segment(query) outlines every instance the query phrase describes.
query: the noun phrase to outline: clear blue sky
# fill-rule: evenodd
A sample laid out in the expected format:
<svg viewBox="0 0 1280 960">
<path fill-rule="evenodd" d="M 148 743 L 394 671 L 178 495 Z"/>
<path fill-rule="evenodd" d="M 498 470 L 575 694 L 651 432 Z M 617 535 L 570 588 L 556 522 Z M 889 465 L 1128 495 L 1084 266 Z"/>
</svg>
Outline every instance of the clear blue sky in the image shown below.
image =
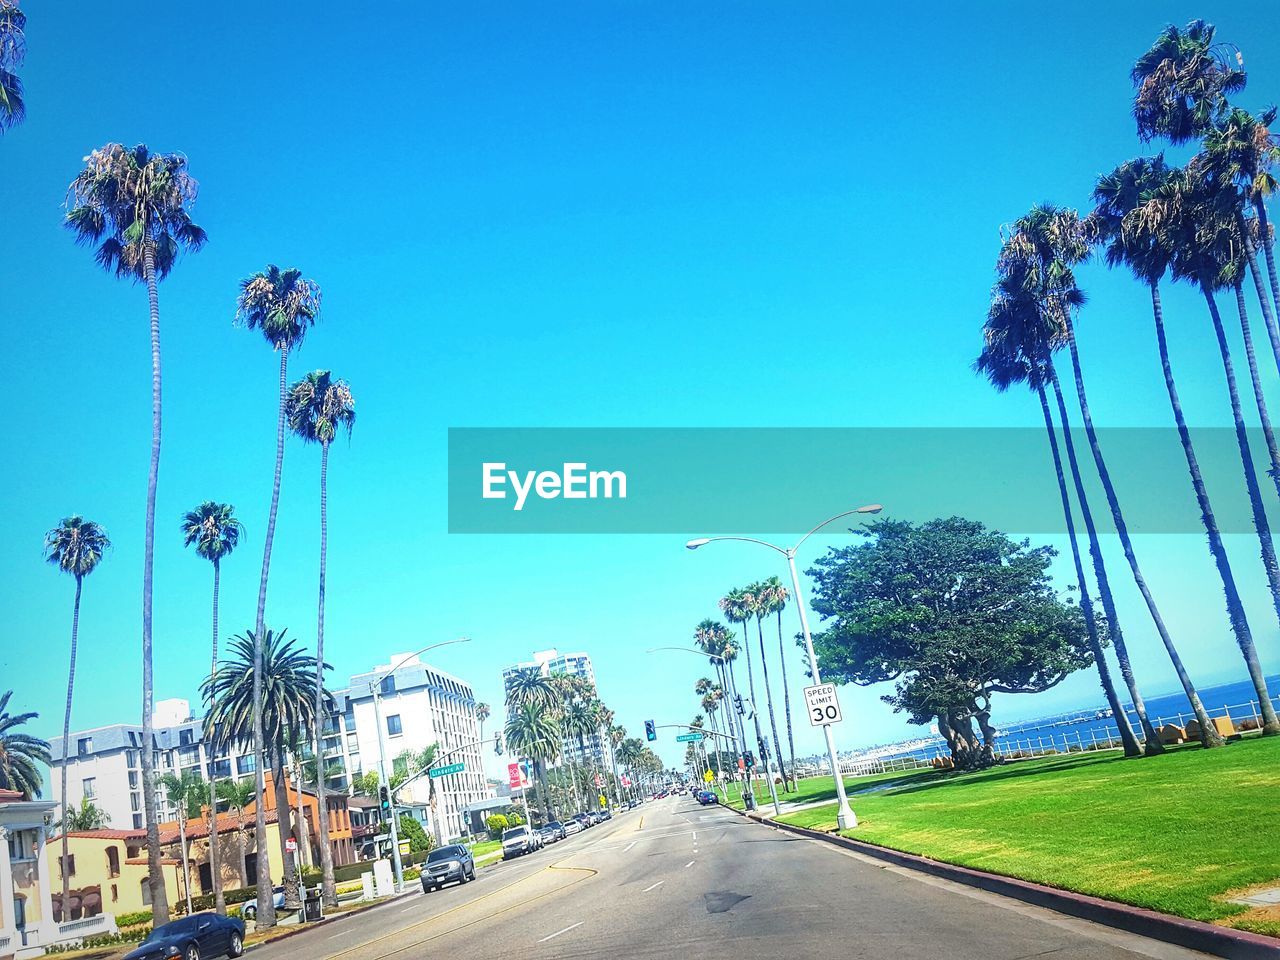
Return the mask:
<svg viewBox="0 0 1280 960">
<path fill-rule="evenodd" d="M 4 137 L 0 260 L 9 438 L 0 533 L 0 682 L 48 735 L 59 729 L 73 584 L 39 561 L 42 533 L 73 510 L 106 524 L 117 545 L 84 591 L 76 728 L 138 718 L 141 542 L 150 419 L 145 291 L 106 276 L 60 225 L 64 192 L 85 153 L 111 139 L 185 153 L 203 189 L 194 213 L 211 239 L 161 286 L 166 395 L 156 580 L 157 697 L 190 696 L 207 664 L 209 568 L 180 547 L 179 515 L 204 497 L 234 502 L 249 534 L 225 567 L 222 618 L 229 634 L 251 624 L 273 456 L 276 359 L 258 335 L 232 326 L 237 280 L 268 262 L 298 266 L 324 286 L 324 319 L 292 363 L 292 374 L 327 365 L 354 385 L 360 417 L 353 440 L 332 454 L 328 653 L 339 677 L 440 638 L 475 638 L 437 659 L 497 706 L 502 665 L 548 645 L 591 652 L 604 696 L 633 734 L 647 717 L 684 722 L 696 709 L 690 684 L 706 670 L 691 658 L 646 656 L 646 647 L 683 642 L 726 587 L 784 570 L 746 547 L 687 554 L 678 537 L 447 536 L 444 432 L 451 426 L 1037 425 L 1040 411 L 1029 395 L 997 396 L 971 374 L 1001 225 L 1041 199 L 1082 206 L 1095 175 L 1141 150 L 1128 113 L 1128 67 L 1165 22 L 1205 16 L 1245 50 L 1251 107 L 1280 97 L 1280 59 L 1266 4 L 1162 5 L 986 6 L 980 15 L 947 6 L 855 12 L 853 5 L 581 4 L 446 9 L 437 5 L 223 4 L 154 17 L 87 16 L 73 4 L 29 3 L 28 121 Z M 1096 418 L 1107 425 L 1168 425 L 1144 290 L 1094 264 L 1081 277 L 1092 298 L 1079 326 Z M 1195 675 L 1204 683 L 1243 676 L 1201 537 L 1144 538 L 1138 547 Z M 318 451 L 289 445 L 268 614 L 310 642 L 314 637 Z M 1201 305 L 1181 290 L 1168 296 L 1171 337 L 1191 420 L 1224 423 L 1223 380 Z M 1152 694 L 1177 686 L 1116 554 L 1113 567 L 1141 681 Z M 844 746 L 895 739 L 910 731 L 870 690 L 845 691 Z M 1248 537 L 1231 541 L 1267 668 L 1280 668 L 1280 642 Z M 1083 672 L 1046 696 L 1003 702 L 1000 720 L 1098 701 L 1094 675 Z M 892 491 L 850 491 L 851 502 L 893 501 Z M 803 725 L 801 747 L 820 747 Z"/>
</svg>

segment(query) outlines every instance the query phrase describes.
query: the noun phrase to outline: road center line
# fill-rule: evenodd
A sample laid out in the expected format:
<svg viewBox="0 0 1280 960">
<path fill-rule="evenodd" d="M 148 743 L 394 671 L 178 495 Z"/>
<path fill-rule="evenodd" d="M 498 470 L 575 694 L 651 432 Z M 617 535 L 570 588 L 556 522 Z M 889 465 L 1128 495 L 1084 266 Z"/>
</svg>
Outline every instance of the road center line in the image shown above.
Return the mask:
<svg viewBox="0 0 1280 960">
<path fill-rule="evenodd" d="M 692 860 L 687 863 L 686 862 L 685 868 L 687 868 L 691 866 L 697 861 L 693 860 Z"/>
<path fill-rule="evenodd" d="M 666 880 L 660 880 L 651 885 L 643 890 L 642 892 L 649 892 L 654 889 L 663 884 Z"/>
<path fill-rule="evenodd" d="M 623 852 L 626 852 L 633 848 L 639 841 L 632 841 L 624 848 Z"/>
<path fill-rule="evenodd" d="M 585 922 L 583 921 L 579 921 L 545 937 L 537 941 L 538 944 L 543 943 L 555 938 L 580 926 Z"/>
</svg>

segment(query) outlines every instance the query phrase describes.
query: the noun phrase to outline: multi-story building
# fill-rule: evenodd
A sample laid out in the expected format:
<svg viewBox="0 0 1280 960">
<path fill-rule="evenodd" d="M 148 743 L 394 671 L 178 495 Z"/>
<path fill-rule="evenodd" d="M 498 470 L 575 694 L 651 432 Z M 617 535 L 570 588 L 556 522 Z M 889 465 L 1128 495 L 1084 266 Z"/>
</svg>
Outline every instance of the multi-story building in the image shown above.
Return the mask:
<svg viewBox="0 0 1280 960">
<path fill-rule="evenodd" d="M 378 691 L 389 775 L 406 753 L 416 753 L 434 742 L 440 744 L 437 763 L 465 762 L 466 770 L 437 780 L 437 808 L 443 838 L 455 837 L 466 829 L 461 808 L 492 796 L 484 777 L 475 697 L 470 685 L 413 657 L 393 657 L 387 665 L 350 678 L 349 687 L 334 692 L 335 711 L 324 721 L 321 764 L 328 789 L 345 792 L 362 773 L 376 769 L 380 749 L 371 683 L 403 659 L 404 663 L 380 681 Z M 75 806 L 88 799 L 107 814 L 111 827 L 136 830 L 144 825 L 140 760 L 142 747 L 141 726 L 118 724 L 73 733 L 69 739 L 68 800 Z M 188 700 L 167 700 L 156 703 L 152 755 L 156 775 L 193 769 L 206 778 L 240 778 L 254 774 L 254 754 L 238 745 L 215 756 L 204 741 L 202 720 L 192 716 Z M 426 776 L 408 786 L 402 799 L 407 804 L 427 803 L 429 789 Z M 64 754 L 61 736 L 51 739 L 54 772 L 49 781 L 54 791 L 60 790 L 59 765 Z M 177 812 L 159 790 L 156 796 L 159 821 L 176 820 Z M 311 759 L 309 747 L 302 759 Z"/>
<path fill-rule="evenodd" d="M 535 652 L 531 660 L 510 665 L 502 671 L 504 691 L 508 689 L 513 678 L 523 672 L 534 670 L 544 676 L 566 674 L 584 679 L 596 690 L 596 678 L 590 656 L 583 652 L 562 653 L 554 649 Z M 577 736 L 565 736 L 562 757 L 571 758 L 577 764 L 596 765 L 603 769 L 609 769 L 613 764 L 612 746 L 607 736 L 607 731 L 602 730 L 585 736 L 580 746 Z"/>
</svg>

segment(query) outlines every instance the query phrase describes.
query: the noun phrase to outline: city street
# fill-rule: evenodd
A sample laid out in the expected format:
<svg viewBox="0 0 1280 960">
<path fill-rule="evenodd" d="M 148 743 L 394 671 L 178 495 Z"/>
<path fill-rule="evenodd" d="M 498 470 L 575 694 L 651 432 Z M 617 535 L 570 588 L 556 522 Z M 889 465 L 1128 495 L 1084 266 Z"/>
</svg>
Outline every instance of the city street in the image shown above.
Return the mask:
<svg viewBox="0 0 1280 960">
<path fill-rule="evenodd" d="M 476 882 L 427 895 L 413 894 L 349 919 L 335 921 L 251 952 L 261 960 L 303 956 L 333 960 L 378 960 L 448 954 L 463 957 L 495 956 L 736 958 L 840 958 L 859 957 L 1002 960 L 1053 955 L 1076 958 L 1190 958 L 1202 955 L 869 861 L 822 843 L 790 836 L 717 807 L 702 807 L 686 796 L 654 802 L 519 860 L 482 871 Z"/>
</svg>

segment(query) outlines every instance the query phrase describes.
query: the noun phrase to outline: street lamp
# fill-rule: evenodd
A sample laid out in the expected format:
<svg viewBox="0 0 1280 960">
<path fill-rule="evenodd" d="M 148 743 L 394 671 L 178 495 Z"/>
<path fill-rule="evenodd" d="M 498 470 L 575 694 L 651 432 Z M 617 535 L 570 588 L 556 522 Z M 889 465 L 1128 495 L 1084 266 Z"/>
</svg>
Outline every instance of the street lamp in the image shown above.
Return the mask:
<svg viewBox="0 0 1280 960">
<path fill-rule="evenodd" d="M 793 585 L 793 594 L 795 598 L 814 684 L 821 684 L 818 661 L 814 650 L 795 560 L 796 553 L 808 538 L 827 525 L 841 518 L 862 514 L 879 514 L 883 508 L 879 503 L 866 505 L 833 516 L 809 530 L 793 547 L 780 547 L 769 542 L 749 537 L 725 536 L 693 539 L 686 542 L 686 549 L 695 550 L 709 543 L 722 540 L 736 540 L 759 544 L 784 555 L 787 560 Z M 849 804 L 843 781 L 830 722 L 823 724 L 826 742 L 838 799 L 837 823 L 841 830 L 857 826 L 857 819 Z"/>
<path fill-rule="evenodd" d="M 402 863 L 398 842 L 398 820 L 395 797 L 391 790 L 385 763 L 384 729 L 380 708 L 381 684 L 387 677 L 392 675 L 402 666 L 429 651 L 447 645 L 470 642 L 470 638 L 460 638 L 429 645 L 413 653 L 407 655 L 387 670 L 375 675 L 370 683 L 371 687 L 377 732 L 379 787 L 386 787 L 391 801 L 390 841 L 391 841 L 395 889 L 398 894 L 403 889 L 403 874 Z"/>
</svg>

